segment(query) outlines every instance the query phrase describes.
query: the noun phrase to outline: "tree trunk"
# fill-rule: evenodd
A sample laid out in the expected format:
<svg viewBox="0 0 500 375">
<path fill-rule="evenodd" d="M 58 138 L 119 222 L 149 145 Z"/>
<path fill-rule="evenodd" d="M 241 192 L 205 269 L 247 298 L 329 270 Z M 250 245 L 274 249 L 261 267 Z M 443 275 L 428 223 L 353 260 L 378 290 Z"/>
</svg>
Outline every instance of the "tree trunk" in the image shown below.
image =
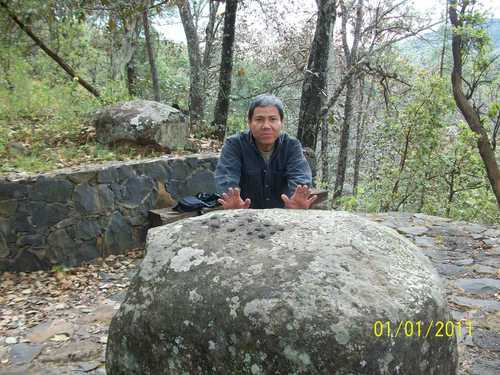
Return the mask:
<svg viewBox="0 0 500 375">
<path fill-rule="evenodd" d="M 439 76 L 441 77 L 443 76 L 444 62 L 446 48 L 448 36 L 447 34 L 448 22 L 448 16 L 447 18 L 448 10 L 448 1 L 446 1 L 446 7 L 444 15 L 444 19 L 445 21 L 444 25 L 443 38 L 443 42 L 441 52 L 440 61 Z"/>
<path fill-rule="evenodd" d="M 189 2 L 188 0 L 183 0 L 178 2 L 178 7 L 184 30 L 186 35 L 188 54 L 190 66 L 190 83 L 189 106 L 190 125 L 192 131 L 201 126 L 203 121 L 204 113 L 204 105 L 203 76 L 202 61 L 197 31 L 194 22 Z"/>
<path fill-rule="evenodd" d="M 496 161 L 494 152 L 490 142 L 486 131 L 482 125 L 480 118 L 464 94 L 462 88 L 462 38 L 460 33 L 453 29 L 452 38 L 453 69 L 451 77 L 454 99 L 458 107 L 472 131 L 479 136 L 477 142 L 480 155 L 483 161 L 492 190 L 496 198 L 498 206 L 500 207 L 500 171 Z M 457 0 L 450 0 L 449 11 L 450 21 L 454 28 L 459 28 L 463 26 L 463 21 L 458 19 L 457 10 Z M 463 14 L 468 3 L 464 3 L 462 10 Z"/>
<path fill-rule="evenodd" d="M 455 192 L 454 188 L 455 170 L 452 170 L 451 177 L 449 181 L 447 181 L 449 186 L 448 200 L 447 203 L 446 212 L 446 216 L 449 217 L 450 216 L 451 208 Z"/>
<path fill-rule="evenodd" d="M 352 115 L 352 107 L 353 97 L 355 92 L 354 81 L 351 79 L 346 86 L 346 94 L 344 110 L 344 116 L 339 146 L 340 147 L 338 156 L 335 186 L 333 196 L 334 200 L 342 195 L 343 188 L 345 180 L 345 176 L 347 167 L 347 163 L 350 133 L 350 126 Z"/>
<path fill-rule="evenodd" d="M 30 27 L 24 24 L 9 8 L 6 2 L 0 0 L 0 6 L 4 8 L 9 16 L 41 49 L 49 56 L 67 73 L 76 81 L 88 91 L 93 95 L 98 98 L 100 97 L 100 92 L 89 83 L 82 78 L 78 76 L 74 69 L 64 62 L 62 58 L 59 56 L 47 46 L 43 42 L 43 41 L 33 34 Z"/>
<path fill-rule="evenodd" d="M 130 60 L 126 65 L 127 85 L 129 96 L 132 98 L 136 97 L 138 93 L 136 85 L 137 85 L 137 71 L 135 61 L 135 52 L 134 52 L 131 59 Z"/>
<path fill-rule="evenodd" d="M 337 164 L 337 170 L 336 179 L 333 197 L 333 202 L 342 195 L 345 180 L 350 132 L 350 127 L 352 116 L 352 103 L 355 92 L 354 88 L 355 84 L 353 76 L 346 82 L 346 95 L 344 111 L 344 118 L 339 146 L 340 146 L 339 154 Z M 342 12 L 342 34 L 343 48 L 346 59 L 346 70 L 350 71 L 357 63 L 358 46 L 361 38 L 361 25 L 363 17 L 363 0 L 358 0 L 354 30 L 354 37 L 352 47 L 349 48 L 347 40 L 347 9 L 343 1 L 340 1 Z"/>
<path fill-rule="evenodd" d="M 205 47 L 203 53 L 203 59 L 202 63 L 203 69 L 203 89 L 205 93 L 208 87 L 209 81 L 209 68 L 211 64 L 213 52 L 213 45 L 215 37 L 219 23 L 216 24 L 216 18 L 219 5 L 219 1 L 209 1 L 209 17 L 206 29 L 205 30 Z"/>
<path fill-rule="evenodd" d="M 229 98 L 231 91 L 231 80 L 233 60 L 233 48 L 235 36 L 235 26 L 238 1 L 236 0 L 226 0 L 226 6 L 224 22 L 224 26 L 222 46 L 220 71 L 219 78 L 219 90 L 216 104 L 215 106 L 213 126 L 217 137 L 220 141 L 224 140 L 227 124 L 227 119 L 229 108 Z"/>
<path fill-rule="evenodd" d="M 328 149 L 329 141 L 328 139 L 329 133 L 327 117 L 327 114 L 325 114 L 322 119 L 321 132 L 321 176 L 322 188 L 328 190 L 329 182 L 329 156 Z"/>
<path fill-rule="evenodd" d="M 160 89 L 157 70 L 156 65 L 155 58 L 150 32 L 150 25 L 147 7 L 143 13 L 143 23 L 145 38 L 145 42 L 150 66 L 154 97 L 155 101 L 159 102 L 161 98 L 160 97 Z"/>
<path fill-rule="evenodd" d="M 353 194 L 357 196 L 357 191 L 359 183 L 360 165 L 363 154 L 363 145 L 365 130 L 366 125 L 368 116 L 369 108 L 373 94 L 372 88 L 370 86 L 366 103 L 363 103 L 364 91 L 364 79 L 362 82 L 359 87 L 360 87 L 360 101 L 359 99 L 360 106 L 359 117 L 357 122 L 355 155 L 354 164 L 353 189 Z"/>
<path fill-rule="evenodd" d="M 318 15 L 315 33 L 310 52 L 307 67 L 305 71 L 303 84 L 302 88 L 297 137 L 301 142 L 304 147 L 308 147 L 315 151 L 320 124 L 322 119 L 321 112 L 327 97 L 326 89 L 328 62 L 332 31 L 336 17 L 336 0 L 317 0 L 318 8 Z"/>
<path fill-rule="evenodd" d="M 130 23 L 131 29 L 125 29 L 125 36 L 128 40 L 128 44 L 130 47 L 130 56 L 126 64 L 127 87 L 128 87 L 129 96 L 133 98 L 138 96 L 137 81 L 138 81 L 137 62 L 136 63 L 137 55 L 137 47 L 140 30 L 139 22 L 135 19 Z"/>
</svg>

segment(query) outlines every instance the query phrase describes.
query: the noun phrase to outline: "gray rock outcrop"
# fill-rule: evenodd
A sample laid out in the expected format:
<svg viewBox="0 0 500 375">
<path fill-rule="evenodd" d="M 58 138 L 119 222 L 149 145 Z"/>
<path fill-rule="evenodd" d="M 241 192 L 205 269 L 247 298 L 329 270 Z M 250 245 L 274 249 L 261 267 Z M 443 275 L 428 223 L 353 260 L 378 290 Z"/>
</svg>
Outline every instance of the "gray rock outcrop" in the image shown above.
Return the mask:
<svg viewBox="0 0 500 375">
<path fill-rule="evenodd" d="M 182 149 L 186 143 L 188 136 L 188 125 L 186 117 L 178 110 L 168 105 L 152 101 L 142 100 L 133 100 L 135 101 L 124 102 L 102 108 L 98 111 L 93 120 L 93 125 L 96 130 L 96 137 L 99 143 L 112 144 L 119 142 L 130 142 L 138 144 L 149 144 L 156 145 L 169 150 Z"/>
<path fill-rule="evenodd" d="M 439 321 L 446 323 L 450 318 L 439 278 L 429 262 L 412 243 L 391 229 L 347 213 L 293 210 L 234 210 L 213 213 L 149 230 L 147 241 L 147 254 L 132 282 L 126 298 L 110 327 L 106 359 L 108 375 L 135 374 L 359 374 L 455 375 L 457 359 L 456 337 L 440 336 L 433 325 Z M 384 325 L 382 336 L 373 334 L 376 321 Z M 412 332 L 404 328 L 408 321 L 414 328 Z M 422 322 L 419 334 L 416 322 Z"/>
</svg>

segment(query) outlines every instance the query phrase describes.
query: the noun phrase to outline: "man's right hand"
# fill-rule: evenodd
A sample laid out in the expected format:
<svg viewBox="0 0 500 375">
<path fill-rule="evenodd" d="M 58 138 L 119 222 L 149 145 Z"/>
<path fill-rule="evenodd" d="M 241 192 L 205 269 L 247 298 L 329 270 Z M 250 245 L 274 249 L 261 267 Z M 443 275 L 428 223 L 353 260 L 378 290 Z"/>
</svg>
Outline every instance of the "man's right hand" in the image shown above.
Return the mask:
<svg viewBox="0 0 500 375">
<path fill-rule="evenodd" d="M 222 194 L 222 198 L 218 199 L 218 202 L 222 205 L 224 209 L 246 209 L 250 207 L 251 202 L 248 197 L 244 202 L 240 196 L 240 188 L 229 188 L 227 192 Z"/>
</svg>

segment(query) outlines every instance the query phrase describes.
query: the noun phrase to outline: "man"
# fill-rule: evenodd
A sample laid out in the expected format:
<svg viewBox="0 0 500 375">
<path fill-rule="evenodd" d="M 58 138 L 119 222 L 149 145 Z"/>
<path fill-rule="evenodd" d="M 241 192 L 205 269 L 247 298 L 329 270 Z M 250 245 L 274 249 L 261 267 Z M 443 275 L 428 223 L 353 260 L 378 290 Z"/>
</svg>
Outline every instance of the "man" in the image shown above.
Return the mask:
<svg viewBox="0 0 500 375">
<path fill-rule="evenodd" d="M 289 208 L 308 209 L 318 196 L 311 196 L 310 186 L 312 181 L 310 168 L 303 154 L 300 142 L 285 133 L 281 133 L 284 118 L 283 105 L 280 99 L 270 94 L 258 95 L 250 104 L 247 121 L 249 130 L 229 137 L 225 142 L 216 168 L 215 177 L 218 191 L 223 194 L 219 201 L 225 209 L 254 208 Z"/>
</svg>

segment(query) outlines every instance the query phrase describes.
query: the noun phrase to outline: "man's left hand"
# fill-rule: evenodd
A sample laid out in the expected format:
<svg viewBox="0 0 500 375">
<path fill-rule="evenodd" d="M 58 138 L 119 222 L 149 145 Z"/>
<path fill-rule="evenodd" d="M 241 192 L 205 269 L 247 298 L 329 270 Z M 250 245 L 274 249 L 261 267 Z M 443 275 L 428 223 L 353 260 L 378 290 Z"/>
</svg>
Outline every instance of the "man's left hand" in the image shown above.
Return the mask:
<svg viewBox="0 0 500 375">
<path fill-rule="evenodd" d="M 284 194 L 280 195 L 285 205 L 285 208 L 294 209 L 309 209 L 312 204 L 319 198 L 316 194 L 311 196 L 311 192 L 310 188 L 306 185 L 298 185 L 294 193 L 290 199 Z"/>
</svg>

